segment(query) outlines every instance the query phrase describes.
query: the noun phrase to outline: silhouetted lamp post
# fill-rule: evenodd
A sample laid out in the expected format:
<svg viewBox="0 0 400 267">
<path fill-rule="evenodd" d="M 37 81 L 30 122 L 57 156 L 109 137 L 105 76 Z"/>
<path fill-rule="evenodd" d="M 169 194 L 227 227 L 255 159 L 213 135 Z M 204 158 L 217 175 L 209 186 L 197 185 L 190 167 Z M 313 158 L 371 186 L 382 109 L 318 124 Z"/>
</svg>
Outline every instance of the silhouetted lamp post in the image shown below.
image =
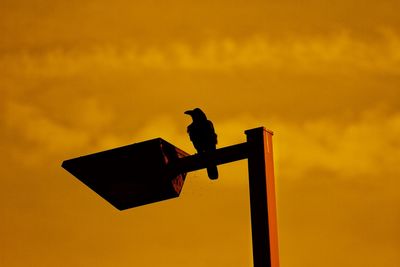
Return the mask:
<svg viewBox="0 0 400 267">
<path fill-rule="evenodd" d="M 202 157 L 197 154 L 190 155 L 162 139 L 158 138 L 64 161 L 61 166 L 68 171 L 118 209 L 122 210 L 176 197 L 180 194 L 187 173 L 207 167 L 207 161 L 211 160 L 219 165 L 248 158 L 248 164 L 252 235 L 254 267 L 279 267 L 279 262 L 276 207 L 273 160 L 272 139 L 273 133 L 262 127 L 246 130 L 247 142 L 218 149 L 214 152 Z"/>
</svg>

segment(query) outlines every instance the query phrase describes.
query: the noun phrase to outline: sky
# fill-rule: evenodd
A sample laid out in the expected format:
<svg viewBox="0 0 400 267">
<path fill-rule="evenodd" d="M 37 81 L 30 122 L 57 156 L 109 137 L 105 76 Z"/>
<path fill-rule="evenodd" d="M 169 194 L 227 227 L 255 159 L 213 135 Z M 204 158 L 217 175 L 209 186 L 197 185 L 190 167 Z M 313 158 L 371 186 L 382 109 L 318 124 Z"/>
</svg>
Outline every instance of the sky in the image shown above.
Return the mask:
<svg viewBox="0 0 400 267">
<path fill-rule="evenodd" d="M 244 130 L 264 126 L 273 132 L 280 258 L 281 267 L 379 266 L 392 267 L 400 266 L 400 163 L 400 31 L 399 2 L 394 0 L 370 1 L 343 0 L 333 1 L 252 0 L 150 1 L 90 1 L 2 0 L 0 4 L 0 155 L 0 266 L 143 266 L 193 266 L 252 266 L 251 233 L 246 160 L 219 166 L 220 178 L 211 182 L 203 169 L 189 174 L 179 198 L 124 211 L 117 210 L 60 167 L 63 160 L 154 138 L 161 137 L 189 153 L 196 153 L 185 131 L 191 120 L 182 112 L 200 106 L 215 124 L 220 148 L 245 141 Z"/>
</svg>

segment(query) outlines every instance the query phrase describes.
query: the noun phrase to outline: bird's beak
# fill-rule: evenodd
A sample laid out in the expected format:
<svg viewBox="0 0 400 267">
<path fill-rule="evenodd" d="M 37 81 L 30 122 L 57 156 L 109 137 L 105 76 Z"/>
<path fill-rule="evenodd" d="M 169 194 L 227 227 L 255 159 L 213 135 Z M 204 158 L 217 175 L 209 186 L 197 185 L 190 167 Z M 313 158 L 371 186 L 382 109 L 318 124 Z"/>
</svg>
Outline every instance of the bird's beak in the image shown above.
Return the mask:
<svg viewBox="0 0 400 267">
<path fill-rule="evenodd" d="M 189 111 L 185 111 L 184 114 L 191 115 L 192 115 L 193 111 L 191 110 L 187 110 Z"/>
</svg>

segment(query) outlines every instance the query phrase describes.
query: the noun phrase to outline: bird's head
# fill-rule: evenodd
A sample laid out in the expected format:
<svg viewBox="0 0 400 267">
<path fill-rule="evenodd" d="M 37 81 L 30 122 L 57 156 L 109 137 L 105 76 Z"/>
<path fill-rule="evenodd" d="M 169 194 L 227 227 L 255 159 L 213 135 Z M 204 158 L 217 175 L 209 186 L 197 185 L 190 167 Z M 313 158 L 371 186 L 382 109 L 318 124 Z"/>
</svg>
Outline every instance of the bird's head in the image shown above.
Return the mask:
<svg viewBox="0 0 400 267">
<path fill-rule="evenodd" d="M 192 117 L 193 121 L 206 120 L 207 120 L 207 118 L 204 112 L 199 108 L 196 108 L 192 110 L 185 111 L 184 114 L 190 115 Z"/>
</svg>

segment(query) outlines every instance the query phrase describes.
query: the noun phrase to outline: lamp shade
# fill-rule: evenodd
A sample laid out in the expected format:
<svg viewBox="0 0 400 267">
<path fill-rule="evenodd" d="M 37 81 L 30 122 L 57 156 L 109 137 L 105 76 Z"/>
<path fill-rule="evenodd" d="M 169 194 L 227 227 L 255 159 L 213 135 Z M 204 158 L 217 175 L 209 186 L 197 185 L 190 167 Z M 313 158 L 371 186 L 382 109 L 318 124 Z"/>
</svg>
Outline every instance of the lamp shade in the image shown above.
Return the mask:
<svg viewBox="0 0 400 267">
<path fill-rule="evenodd" d="M 171 168 L 172 164 L 182 157 L 188 156 L 188 154 L 164 140 L 160 138 L 154 139 L 117 148 L 71 159 L 65 160 L 61 166 L 73 175 L 119 210 L 122 210 L 163 200 L 178 197 L 182 189 L 186 175 L 186 173 L 178 173 Z"/>
</svg>

